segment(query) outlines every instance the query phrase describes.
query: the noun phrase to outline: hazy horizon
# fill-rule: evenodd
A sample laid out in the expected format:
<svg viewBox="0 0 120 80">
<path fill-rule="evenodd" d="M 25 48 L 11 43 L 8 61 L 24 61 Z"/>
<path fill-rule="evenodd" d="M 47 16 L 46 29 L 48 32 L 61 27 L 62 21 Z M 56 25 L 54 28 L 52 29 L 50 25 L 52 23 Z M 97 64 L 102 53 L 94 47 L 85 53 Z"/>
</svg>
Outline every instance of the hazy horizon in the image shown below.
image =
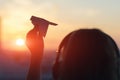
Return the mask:
<svg viewBox="0 0 120 80">
<path fill-rule="evenodd" d="M 106 33 L 113 37 L 120 49 L 120 36 L 119 38 L 120 32 L 119 33 L 120 27 L 120 23 L 119 25 L 120 17 L 120 4 L 119 6 L 120 1 L 118 0 L 59 0 L 61 1 L 57 0 L 1 0 L 0 3 L 0 15 L 2 22 L 2 41 L 4 48 L 10 49 L 13 50 L 26 50 L 26 46 L 24 45 L 21 47 L 17 45 L 16 44 L 16 40 L 20 38 L 24 40 L 25 40 L 27 32 L 33 27 L 29 19 L 33 15 L 43 18 L 44 18 L 50 21 L 54 22 L 58 24 L 58 26 L 49 26 L 49 28 L 46 36 L 44 40 L 45 45 L 45 49 L 57 49 L 58 46 L 60 42 L 64 37 L 66 35 L 70 32 L 77 29 L 86 28 L 98 28 L 102 30 Z"/>
</svg>

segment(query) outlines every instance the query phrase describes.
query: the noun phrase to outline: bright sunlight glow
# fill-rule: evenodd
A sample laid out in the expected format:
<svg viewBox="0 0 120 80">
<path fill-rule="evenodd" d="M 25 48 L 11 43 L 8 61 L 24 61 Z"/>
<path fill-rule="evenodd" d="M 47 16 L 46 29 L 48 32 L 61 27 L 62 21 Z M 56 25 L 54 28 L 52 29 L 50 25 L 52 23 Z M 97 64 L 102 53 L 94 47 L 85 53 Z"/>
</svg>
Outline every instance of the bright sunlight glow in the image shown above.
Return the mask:
<svg viewBox="0 0 120 80">
<path fill-rule="evenodd" d="M 25 43 L 24 39 L 17 39 L 16 41 L 16 45 L 21 46 L 23 46 Z"/>
</svg>

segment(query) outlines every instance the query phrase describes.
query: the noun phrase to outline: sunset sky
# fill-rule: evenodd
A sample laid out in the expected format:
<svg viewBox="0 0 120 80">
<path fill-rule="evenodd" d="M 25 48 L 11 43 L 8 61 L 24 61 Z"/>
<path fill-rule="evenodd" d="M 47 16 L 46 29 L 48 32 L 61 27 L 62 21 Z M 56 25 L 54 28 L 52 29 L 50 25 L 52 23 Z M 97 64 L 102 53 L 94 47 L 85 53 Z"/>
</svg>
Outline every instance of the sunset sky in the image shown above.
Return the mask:
<svg viewBox="0 0 120 80">
<path fill-rule="evenodd" d="M 24 39 L 25 41 L 26 34 L 33 26 L 29 20 L 32 15 L 38 16 L 39 17 L 44 18 L 50 21 L 54 22 L 58 24 L 58 26 L 49 26 L 49 28 L 47 34 L 44 41 L 45 43 L 45 49 L 56 49 L 61 41 L 65 35 L 74 30 L 82 28 L 98 28 L 102 30 L 112 36 L 115 40 L 120 48 L 120 4 L 120 0 L 0 0 L 0 16 L 2 20 L 2 38 L 3 46 L 7 49 L 16 49 L 20 48 L 20 46 L 17 46 L 15 42 L 16 42 L 17 39 Z M 22 48 L 26 49 L 25 46 L 26 48 L 25 44 Z"/>
</svg>

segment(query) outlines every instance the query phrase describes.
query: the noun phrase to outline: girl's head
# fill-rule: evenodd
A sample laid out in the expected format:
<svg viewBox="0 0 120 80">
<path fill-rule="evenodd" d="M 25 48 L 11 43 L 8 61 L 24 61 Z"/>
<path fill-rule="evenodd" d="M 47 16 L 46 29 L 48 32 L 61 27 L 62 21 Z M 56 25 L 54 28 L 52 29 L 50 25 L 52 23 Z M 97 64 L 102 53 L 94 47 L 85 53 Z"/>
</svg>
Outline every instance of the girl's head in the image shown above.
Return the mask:
<svg viewBox="0 0 120 80">
<path fill-rule="evenodd" d="M 117 46 L 113 39 L 110 36 L 103 32 L 98 29 L 79 29 L 81 30 L 77 30 L 71 33 L 66 37 L 63 40 L 60 45 L 61 50 L 57 49 L 60 51 L 62 50 L 61 54 L 58 55 L 56 62 L 57 68 L 54 68 L 57 70 L 53 71 L 56 73 L 53 75 L 56 75 L 60 78 L 57 80 L 119 80 L 118 77 L 119 77 L 118 75 L 120 74 L 119 71 L 120 70 L 118 65 L 119 65 L 118 61 L 119 55 L 119 51 Z"/>
</svg>

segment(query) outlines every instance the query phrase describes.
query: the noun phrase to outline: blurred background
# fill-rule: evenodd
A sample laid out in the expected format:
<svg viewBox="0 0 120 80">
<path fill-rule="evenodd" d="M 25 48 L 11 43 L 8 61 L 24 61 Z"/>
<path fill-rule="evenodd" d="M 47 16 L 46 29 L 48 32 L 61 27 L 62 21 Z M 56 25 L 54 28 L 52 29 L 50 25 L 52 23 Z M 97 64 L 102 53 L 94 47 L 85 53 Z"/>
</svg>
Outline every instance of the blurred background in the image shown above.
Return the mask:
<svg viewBox="0 0 120 80">
<path fill-rule="evenodd" d="M 120 36 L 119 38 L 120 32 L 120 4 L 119 6 L 120 0 L 0 0 L 0 80 L 24 80 L 28 70 L 30 58 L 30 53 L 25 44 L 26 35 L 29 30 L 33 28 L 33 25 L 32 25 L 30 20 L 29 20 L 32 15 L 47 19 L 48 20 L 54 22 L 58 24 L 58 26 L 49 26 L 49 28 L 46 36 L 44 39 L 45 46 L 43 62 L 41 67 L 42 69 L 42 80 L 47 80 L 45 79 L 51 80 L 52 78 L 51 70 L 56 54 L 55 52 L 60 42 L 64 37 L 66 35 L 72 31 L 77 29 L 88 28 L 98 28 L 102 30 L 111 36 L 116 42 L 119 48 L 120 48 Z"/>
</svg>

